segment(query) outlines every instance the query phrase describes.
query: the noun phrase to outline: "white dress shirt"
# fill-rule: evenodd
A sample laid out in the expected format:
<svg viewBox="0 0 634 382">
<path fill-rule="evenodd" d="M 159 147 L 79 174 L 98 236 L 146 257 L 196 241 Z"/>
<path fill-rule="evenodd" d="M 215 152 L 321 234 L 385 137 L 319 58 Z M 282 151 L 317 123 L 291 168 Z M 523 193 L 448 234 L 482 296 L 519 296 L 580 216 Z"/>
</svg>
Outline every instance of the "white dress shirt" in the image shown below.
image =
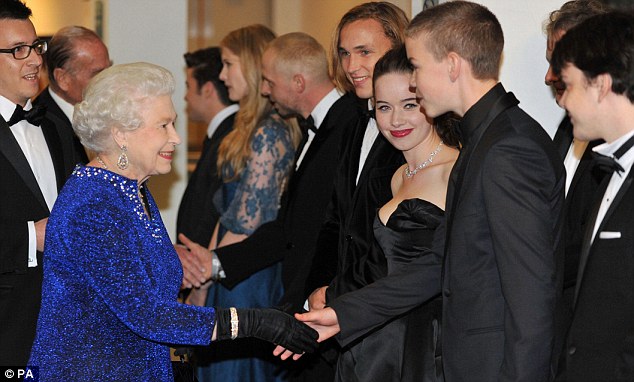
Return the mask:
<svg viewBox="0 0 634 382">
<path fill-rule="evenodd" d="M 566 171 L 566 175 L 565 194 L 567 197 L 572 180 L 579 165 L 582 157 L 588 145 L 588 141 L 582 141 L 573 139 L 566 156 L 564 160 L 564 164 Z"/>
<path fill-rule="evenodd" d="M 73 105 L 66 101 L 49 87 L 48 90 L 51 97 L 57 104 L 72 124 L 74 112 L 74 105 Z"/>
<path fill-rule="evenodd" d="M 634 150 L 630 149 L 618 159 L 616 159 L 617 163 L 623 167 L 624 171 L 620 173 L 614 172 L 611 177 L 606 190 L 603 196 L 602 200 L 593 229 L 593 233 L 591 243 L 593 242 L 599 227 L 619 190 L 623 184 L 629 173 L 634 162 Z M 618 150 L 628 139 L 634 135 L 634 130 L 610 143 L 604 143 L 593 148 L 593 151 L 606 156 L 613 157 L 614 152 Z"/>
<path fill-rule="evenodd" d="M 312 117 L 316 131 L 320 127 L 330 109 L 334 103 L 338 101 L 343 94 L 334 87 L 315 107 L 310 114 Z M 313 140 L 316 133 L 309 129 L 307 140 L 296 162 L 296 170 L 299 169 L 301 163 L 309 147 Z"/>
<path fill-rule="evenodd" d="M 9 127 L 29 164 L 50 211 L 52 208 L 57 196 L 57 186 L 54 167 L 50 153 L 44 136 L 41 127 L 32 125 L 25 120 L 23 120 Z M 28 266 L 33 267 L 37 266 L 36 249 L 37 242 L 34 221 L 27 222 L 29 237 L 29 243 Z M 0 95 L 0 113 L 6 122 L 10 119 L 16 107 L 14 103 Z M 24 110 L 30 110 L 32 106 L 30 99 L 25 105 Z"/>
<path fill-rule="evenodd" d="M 366 160 L 377 137 L 379 133 L 378 127 L 374 118 L 370 118 L 366 127 L 363 139 L 359 161 L 358 171 L 355 184 L 358 184 L 359 179 Z M 368 111 L 373 109 L 372 101 L 368 99 Z"/>
<path fill-rule="evenodd" d="M 209 124 L 207 131 L 207 137 L 211 139 L 213 135 L 218 128 L 221 123 L 228 117 L 233 114 L 239 111 L 239 104 L 231 104 L 216 114 L 212 119 Z"/>
</svg>

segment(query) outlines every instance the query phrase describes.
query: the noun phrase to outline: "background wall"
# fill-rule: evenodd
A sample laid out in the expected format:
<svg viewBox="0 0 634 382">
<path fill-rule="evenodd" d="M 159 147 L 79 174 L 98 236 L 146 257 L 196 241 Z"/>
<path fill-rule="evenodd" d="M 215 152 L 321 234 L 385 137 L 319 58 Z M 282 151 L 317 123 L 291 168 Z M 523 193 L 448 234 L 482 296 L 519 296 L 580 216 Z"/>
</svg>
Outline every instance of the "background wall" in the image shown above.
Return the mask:
<svg viewBox="0 0 634 382">
<path fill-rule="evenodd" d="M 152 177 L 149 181 L 150 188 L 161 210 L 162 217 L 171 236 L 175 240 L 175 228 L 177 209 L 187 181 L 187 150 L 186 117 L 184 97 L 185 91 L 185 70 L 182 56 L 187 50 L 187 3 L 183 1 L 165 0 L 107 0 L 106 5 L 106 36 L 111 58 L 116 63 L 124 63 L 146 61 L 163 66 L 175 74 L 176 86 L 173 101 L 177 115 L 176 128 L 182 139 L 182 144 L 178 147 L 171 172 L 167 175 Z"/>
<path fill-rule="evenodd" d="M 33 21 L 37 31 L 40 36 L 50 36 L 63 26 L 76 24 L 84 26 L 94 30 L 95 24 L 95 1 L 91 0 L 26 0 L 25 2 L 33 13 Z"/>
<path fill-rule="evenodd" d="M 542 0 L 521 2 L 520 8 L 515 1 L 501 0 L 483 0 L 479 2 L 487 6 L 498 18 L 502 26 L 505 37 L 505 45 L 501 75 L 501 81 L 507 90 L 513 92 L 520 101 L 520 106 L 534 118 L 553 136 L 556 129 L 561 119 L 564 115 L 564 111 L 556 105 L 553 94 L 549 87 L 545 86 L 544 78 L 548 65 L 545 57 L 546 39 L 541 27 L 551 11 L 559 8 L 566 1 L 558 0 Z"/>
<path fill-rule="evenodd" d="M 294 31 L 304 31 L 316 37 L 327 48 L 332 31 L 340 18 L 350 7 L 364 2 L 359 0 L 169 0 L 25 0 L 34 13 L 33 21 L 39 34 L 43 36 L 50 35 L 63 26 L 75 24 L 95 29 L 102 22 L 96 19 L 98 7 L 103 6 L 103 37 L 110 50 L 111 57 L 115 63 L 146 61 L 162 65 L 174 73 L 177 87 L 173 98 L 178 115 L 177 129 L 183 140 L 187 143 L 187 125 L 184 100 L 184 88 L 185 74 L 182 56 L 186 51 L 217 44 L 228 31 L 253 23 L 261 23 L 270 27 L 278 34 Z M 500 0 L 479 0 L 498 16 L 505 33 L 505 48 L 501 79 L 508 90 L 513 91 L 521 102 L 520 106 L 532 115 L 552 135 L 564 112 L 556 106 L 553 95 L 543 81 L 547 65 L 545 58 L 545 38 L 542 32 L 542 24 L 549 12 L 560 7 L 566 0 L 534 0 L 527 2 Z M 164 221 L 170 234 L 174 239 L 176 212 L 187 181 L 187 144 L 183 143 L 177 150 L 171 174 L 152 178 L 149 185 L 161 209 Z M 422 9 L 422 0 L 391 0 L 410 14 Z M 192 143 L 201 142 L 203 129 L 192 129 Z"/>
</svg>

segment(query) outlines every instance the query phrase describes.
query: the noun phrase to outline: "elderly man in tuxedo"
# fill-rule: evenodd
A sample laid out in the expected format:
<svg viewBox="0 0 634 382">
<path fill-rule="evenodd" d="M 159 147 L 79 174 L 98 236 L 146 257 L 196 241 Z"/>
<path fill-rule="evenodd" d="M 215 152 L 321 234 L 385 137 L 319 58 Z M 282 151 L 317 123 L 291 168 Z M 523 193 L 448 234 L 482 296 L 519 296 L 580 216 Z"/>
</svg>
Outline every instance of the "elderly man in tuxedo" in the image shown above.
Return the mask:
<svg viewBox="0 0 634 382">
<path fill-rule="evenodd" d="M 560 76 L 565 86 L 560 102 L 570 115 L 575 139 L 588 140 L 602 139 L 606 142 L 595 147 L 599 167 L 607 172 L 598 190 L 598 196 L 593 202 L 581 248 L 578 273 L 573 303 L 573 315 L 559 369 L 558 379 L 564 381 L 633 381 L 634 377 L 634 223 L 632 216 L 634 205 L 634 192 L 631 167 L 634 162 L 634 25 L 634 15 L 624 13 L 612 12 L 590 18 L 567 32 L 556 45 L 552 58 L 553 71 Z"/>
<path fill-rule="evenodd" d="M 95 32 L 84 27 L 78 26 L 69 26 L 61 29 L 55 33 L 49 43 L 46 59 L 46 65 L 48 73 L 49 85 L 34 101 L 34 105 L 41 104 L 47 106 L 47 118 L 54 122 L 58 129 L 65 129 L 72 133 L 75 152 L 82 163 L 88 163 L 88 156 L 86 151 L 72 129 L 72 118 L 75 104 L 81 101 L 83 92 L 91 78 L 111 65 L 108 51 L 106 46 Z"/>
<path fill-rule="evenodd" d="M 182 198 L 177 215 L 177 232 L 193 242 L 209 245 L 213 230 L 220 215 L 213 201 L 214 194 L 223 184 L 217 168 L 218 147 L 224 138 L 233 128 L 235 116 L 240 107 L 229 99 L 227 88 L 219 78 L 222 67 L 219 47 L 209 47 L 184 54 L 186 65 L 186 91 L 187 113 L 190 121 L 204 124 L 207 129 L 202 147 L 202 151 Z M 186 287 L 199 286 L 205 281 L 204 273 L 208 279 L 211 266 L 204 272 L 200 271 L 201 266 L 196 258 L 182 245 L 175 245 L 183 266 L 185 278 L 184 283 Z M 193 271 L 198 277 L 193 277 Z"/>
<path fill-rule="evenodd" d="M 76 163 L 72 143 L 72 136 L 69 131 L 60 129 L 44 117 L 44 109 L 32 105 L 30 98 L 37 94 L 43 53 L 47 51 L 47 44 L 39 39 L 30 20 L 31 10 L 19 0 L 0 1 L 0 173 L 2 177 L 0 184 L 0 288 L 0 365 L 26 365 L 34 338 L 41 297 L 43 251 L 47 220 L 58 193 Z"/>
</svg>

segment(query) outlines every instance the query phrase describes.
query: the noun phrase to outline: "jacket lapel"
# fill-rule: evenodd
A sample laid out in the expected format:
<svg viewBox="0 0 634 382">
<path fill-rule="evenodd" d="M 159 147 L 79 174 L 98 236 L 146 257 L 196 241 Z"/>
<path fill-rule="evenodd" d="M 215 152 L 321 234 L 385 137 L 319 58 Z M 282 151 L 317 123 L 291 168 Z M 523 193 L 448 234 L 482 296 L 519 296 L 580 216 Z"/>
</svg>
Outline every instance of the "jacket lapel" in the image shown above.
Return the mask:
<svg viewBox="0 0 634 382">
<path fill-rule="evenodd" d="M 587 262 L 592 246 L 591 242 L 595 224 L 598 213 L 602 200 L 611 178 L 611 176 L 605 176 L 597 192 L 597 198 L 595 201 L 595 205 L 590 215 L 584 236 L 580 255 L 578 273 L 573 303 L 573 307 L 576 305 Z M 620 202 L 631 186 L 634 173 L 630 170 L 629 174 L 617 193 L 613 201 L 608 209 L 597 230 L 597 235 L 599 235 L 605 225 L 618 207 Z"/>
<path fill-rule="evenodd" d="M 6 158 L 9 163 L 13 166 L 24 182 L 42 206 L 48 211 L 48 207 L 34 175 L 27 160 L 18 143 L 6 122 L 0 118 L 0 151 Z"/>
</svg>

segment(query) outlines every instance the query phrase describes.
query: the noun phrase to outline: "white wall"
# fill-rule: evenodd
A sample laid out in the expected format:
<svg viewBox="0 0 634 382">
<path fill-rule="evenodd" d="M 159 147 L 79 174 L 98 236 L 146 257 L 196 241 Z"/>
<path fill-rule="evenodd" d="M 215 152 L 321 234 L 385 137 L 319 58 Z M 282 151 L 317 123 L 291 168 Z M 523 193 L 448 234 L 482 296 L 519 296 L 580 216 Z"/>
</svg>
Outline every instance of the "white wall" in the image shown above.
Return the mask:
<svg viewBox="0 0 634 382">
<path fill-rule="evenodd" d="M 64 0 L 63 3 L 59 0 L 27 0 L 25 4 L 32 10 L 33 14 L 32 20 L 39 36 L 51 36 L 59 29 L 64 26 L 71 25 L 80 25 L 94 30 L 95 0 Z"/>
<path fill-rule="evenodd" d="M 552 136 L 564 114 L 563 110 L 556 105 L 553 93 L 544 83 L 544 78 L 548 65 L 545 59 L 546 38 L 542 31 L 543 22 L 551 11 L 559 8 L 566 1 L 562 0 L 533 0 L 529 1 L 507 0 L 480 0 L 479 2 L 489 8 L 498 18 L 502 26 L 505 37 L 505 45 L 501 76 L 501 80 L 507 91 L 512 91 L 520 101 L 520 106 L 541 124 L 544 128 Z"/>
<path fill-rule="evenodd" d="M 175 239 L 176 212 L 187 182 L 186 161 L 187 157 L 185 104 L 183 99 L 185 92 L 185 80 L 183 55 L 187 50 L 187 2 L 171 0 L 107 0 L 105 8 L 105 39 L 108 44 L 111 59 L 117 64 L 144 61 L 163 66 L 175 74 L 176 88 L 173 98 L 175 109 L 178 115 L 176 127 L 183 141 L 177 149 L 171 174 L 152 177 L 149 181 L 150 188 L 161 209 L 163 220 L 171 237 Z"/>
</svg>

